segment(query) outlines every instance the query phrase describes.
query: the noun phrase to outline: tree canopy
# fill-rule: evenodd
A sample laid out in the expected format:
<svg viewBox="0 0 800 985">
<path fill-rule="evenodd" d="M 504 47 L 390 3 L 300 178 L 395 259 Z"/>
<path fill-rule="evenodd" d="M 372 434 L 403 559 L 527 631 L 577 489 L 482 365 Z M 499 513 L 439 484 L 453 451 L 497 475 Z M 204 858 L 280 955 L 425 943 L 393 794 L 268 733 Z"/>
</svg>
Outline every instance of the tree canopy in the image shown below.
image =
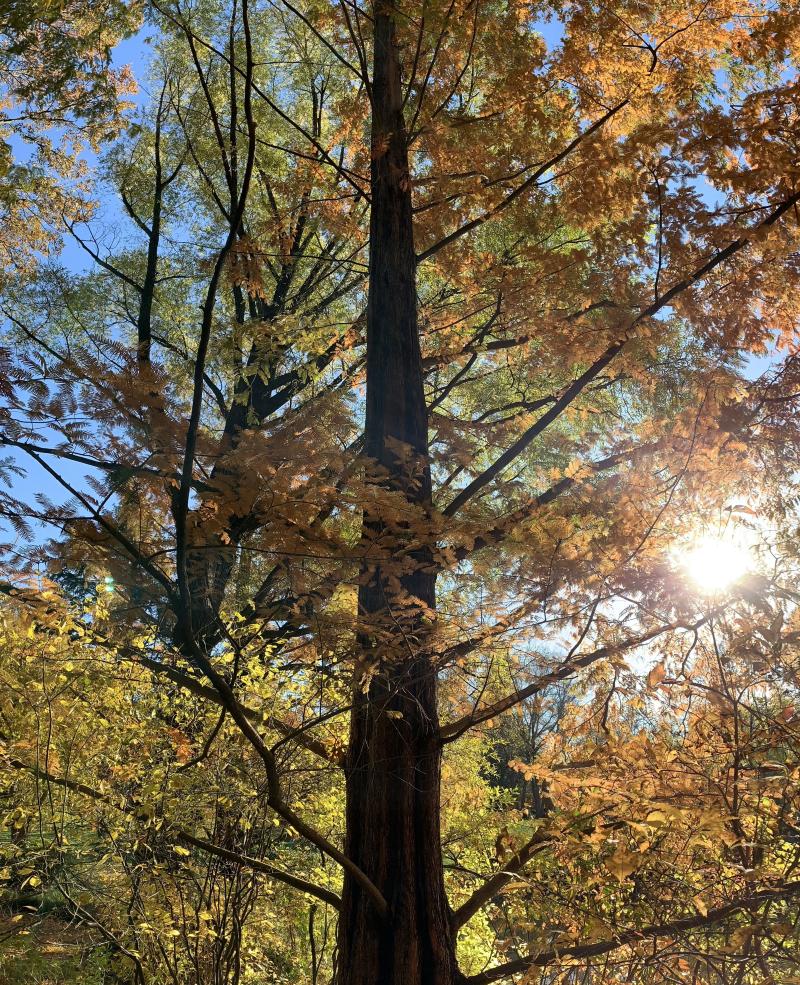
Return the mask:
<svg viewBox="0 0 800 985">
<path fill-rule="evenodd" d="M 101 0 L 95 3 L 5 3 L 0 48 L 0 313 L 0 515 L 3 521 L 0 647 L 0 977 L 15 982 L 233 985 L 270 982 L 345 985 L 613 985 L 800 983 L 800 614 L 797 607 L 800 339 L 800 10 L 783 0 L 614 1 L 428 0 L 361 4 L 356 0 Z M 148 54 L 132 69 L 111 66 L 114 44 L 135 34 Z"/>
</svg>

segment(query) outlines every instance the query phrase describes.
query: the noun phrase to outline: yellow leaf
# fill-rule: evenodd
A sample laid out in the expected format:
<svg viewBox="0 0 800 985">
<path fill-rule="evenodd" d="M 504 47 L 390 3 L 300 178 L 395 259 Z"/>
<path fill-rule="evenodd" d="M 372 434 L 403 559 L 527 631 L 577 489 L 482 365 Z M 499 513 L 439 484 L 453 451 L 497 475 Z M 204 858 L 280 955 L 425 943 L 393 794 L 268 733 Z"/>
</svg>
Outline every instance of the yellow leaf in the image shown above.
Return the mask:
<svg viewBox="0 0 800 985">
<path fill-rule="evenodd" d="M 620 847 L 615 851 L 613 855 L 606 859 L 604 864 L 610 873 L 621 883 L 631 874 L 637 870 L 643 863 L 644 859 L 639 854 L 632 852 L 625 848 Z"/>
<path fill-rule="evenodd" d="M 575 458 L 569 462 L 564 473 L 565 477 L 577 481 L 579 481 L 591 474 L 591 470 L 580 458 Z"/>
</svg>

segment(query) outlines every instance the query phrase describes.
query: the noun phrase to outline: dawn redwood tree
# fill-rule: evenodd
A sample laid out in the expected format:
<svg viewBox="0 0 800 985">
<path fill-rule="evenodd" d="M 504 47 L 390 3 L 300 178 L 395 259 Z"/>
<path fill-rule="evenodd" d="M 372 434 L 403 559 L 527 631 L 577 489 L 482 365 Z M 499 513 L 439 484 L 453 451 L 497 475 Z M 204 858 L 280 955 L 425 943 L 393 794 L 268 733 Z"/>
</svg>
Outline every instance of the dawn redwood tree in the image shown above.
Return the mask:
<svg viewBox="0 0 800 985">
<path fill-rule="evenodd" d="M 369 286 L 367 291 L 364 453 L 381 473 L 380 485 L 412 506 L 412 516 L 373 510 L 365 502 L 363 538 L 367 548 L 391 540 L 408 557 L 398 566 L 381 561 L 363 565 L 358 594 L 360 660 L 377 671 L 371 678 L 356 674 L 346 773 L 346 851 L 386 899 L 387 912 L 376 919 L 375 903 L 352 876 L 345 879 L 339 934 L 340 957 L 340 982 L 403 981 L 454 982 L 458 973 L 441 857 L 440 816 L 441 757 L 434 657 L 427 641 L 427 628 L 436 609 L 436 573 L 430 544 L 424 540 L 410 551 L 416 509 L 432 508 L 427 415 L 418 327 L 415 253 L 408 138 L 403 111 L 404 95 L 395 18 L 391 9 L 374 8 L 373 67 L 371 81 Z"/>
<path fill-rule="evenodd" d="M 4 493 L 3 510 L 24 537 L 26 516 L 60 526 L 64 534 L 29 558 L 114 584 L 116 604 L 92 625 L 93 645 L 210 704 L 249 751 L 256 795 L 287 829 L 341 867 L 342 891 L 218 844 L 172 817 L 179 844 L 246 865 L 338 909 L 336 985 L 475 985 L 622 952 L 635 967 L 640 943 L 708 933 L 736 917 L 794 899 L 800 888 L 776 846 L 782 831 L 740 797 L 741 740 L 708 695 L 731 704 L 765 751 L 792 719 L 783 703 L 753 711 L 731 684 L 730 661 L 749 659 L 742 638 L 768 622 L 774 646 L 793 646 L 792 595 L 766 574 L 700 607 L 676 575 L 669 551 L 722 512 L 790 514 L 779 485 L 796 470 L 795 410 L 798 240 L 797 13 L 789 4 L 546 4 L 459 2 L 269 5 L 237 0 L 227 4 L 151 4 L 147 24 L 156 37 L 148 106 L 104 159 L 101 176 L 131 226 L 125 241 L 64 219 L 65 230 L 96 268 L 77 278 L 47 267 L 3 302 L 13 345 L 0 437 L 71 497 L 37 507 Z M 544 771 L 545 807 L 523 838 L 497 833 L 495 868 L 447 884 L 442 846 L 442 752 L 526 702 L 548 700 L 548 688 L 585 672 L 583 698 Z M 540 884 L 544 938 L 506 941 L 507 961 L 461 970 L 457 932 L 506 890 L 536 883 L 525 867 L 575 830 L 602 858 L 615 888 L 596 904 L 586 870 L 565 871 L 561 910 L 543 915 L 558 879 Z M 675 893 L 667 873 L 638 864 L 663 833 L 630 850 L 612 837 L 632 803 L 582 799 L 586 769 L 633 780 L 640 827 L 715 825 L 716 892 Z M 687 738 L 684 777 L 698 777 L 711 756 L 732 755 L 733 790 L 701 811 L 686 789 L 670 790 L 670 738 L 646 719 L 651 693 L 667 680 L 709 703 L 700 751 Z M 283 752 L 287 744 L 343 773 L 344 833 L 327 830 L 298 803 Z M 107 794 L 14 752 L 7 765 L 90 798 Z M 755 381 L 741 363 L 779 342 L 790 354 Z M 658 645 L 661 662 L 635 685 L 624 655 Z M 732 623 L 727 650 L 704 636 L 727 612 Z M 324 735 L 341 714 L 349 717 L 346 750 Z M 760 838 L 776 857 L 761 871 L 746 854 Z M 91 469 L 91 484 L 69 478 L 58 461 Z M 191 737 L 206 758 L 222 727 Z M 303 680 L 269 691 L 275 667 Z M 10 543 L 10 568 L 25 570 L 24 550 Z M 655 958 L 642 981 L 667 981 Z"/>
</svg>

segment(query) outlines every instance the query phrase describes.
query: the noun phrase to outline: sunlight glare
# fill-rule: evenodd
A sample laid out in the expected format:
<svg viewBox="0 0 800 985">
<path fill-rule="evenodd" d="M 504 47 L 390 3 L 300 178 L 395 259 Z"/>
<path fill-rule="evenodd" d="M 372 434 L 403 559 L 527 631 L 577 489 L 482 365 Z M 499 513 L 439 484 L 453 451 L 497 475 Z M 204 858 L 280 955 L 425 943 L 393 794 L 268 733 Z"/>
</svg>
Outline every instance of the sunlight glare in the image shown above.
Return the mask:
<svg viewBox="0 0 800 985">
<path fill-rule="evenodd" d="M 751 553 L 747 546 L 728 539 L 708 535 L 700 538 L 690 545 L 683 555 L 682 566 L 697 587 L 706 594 L 713 594 L 726 590 L 746 574 L 751 564 Z"/>
</svg>

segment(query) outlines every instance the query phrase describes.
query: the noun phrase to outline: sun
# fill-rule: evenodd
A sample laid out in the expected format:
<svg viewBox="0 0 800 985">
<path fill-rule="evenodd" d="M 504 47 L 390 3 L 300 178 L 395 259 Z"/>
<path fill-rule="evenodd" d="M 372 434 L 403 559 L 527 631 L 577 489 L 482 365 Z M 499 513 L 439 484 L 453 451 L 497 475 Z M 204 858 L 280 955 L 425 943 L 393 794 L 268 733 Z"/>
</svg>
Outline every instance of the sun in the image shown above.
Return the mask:
<svg viewBox="0 0 800 985">
<path fill-rule="evenodd" d="M 697 587 L 705 594 L 713 595 L 727 590 L 743 577 L 753 565 L 752 550 L 745 544 L 730 537 L 721 537 L 710 535 L 704 535 L 692 542 L 681 554 L 681 566 Z"/>
</svg>

